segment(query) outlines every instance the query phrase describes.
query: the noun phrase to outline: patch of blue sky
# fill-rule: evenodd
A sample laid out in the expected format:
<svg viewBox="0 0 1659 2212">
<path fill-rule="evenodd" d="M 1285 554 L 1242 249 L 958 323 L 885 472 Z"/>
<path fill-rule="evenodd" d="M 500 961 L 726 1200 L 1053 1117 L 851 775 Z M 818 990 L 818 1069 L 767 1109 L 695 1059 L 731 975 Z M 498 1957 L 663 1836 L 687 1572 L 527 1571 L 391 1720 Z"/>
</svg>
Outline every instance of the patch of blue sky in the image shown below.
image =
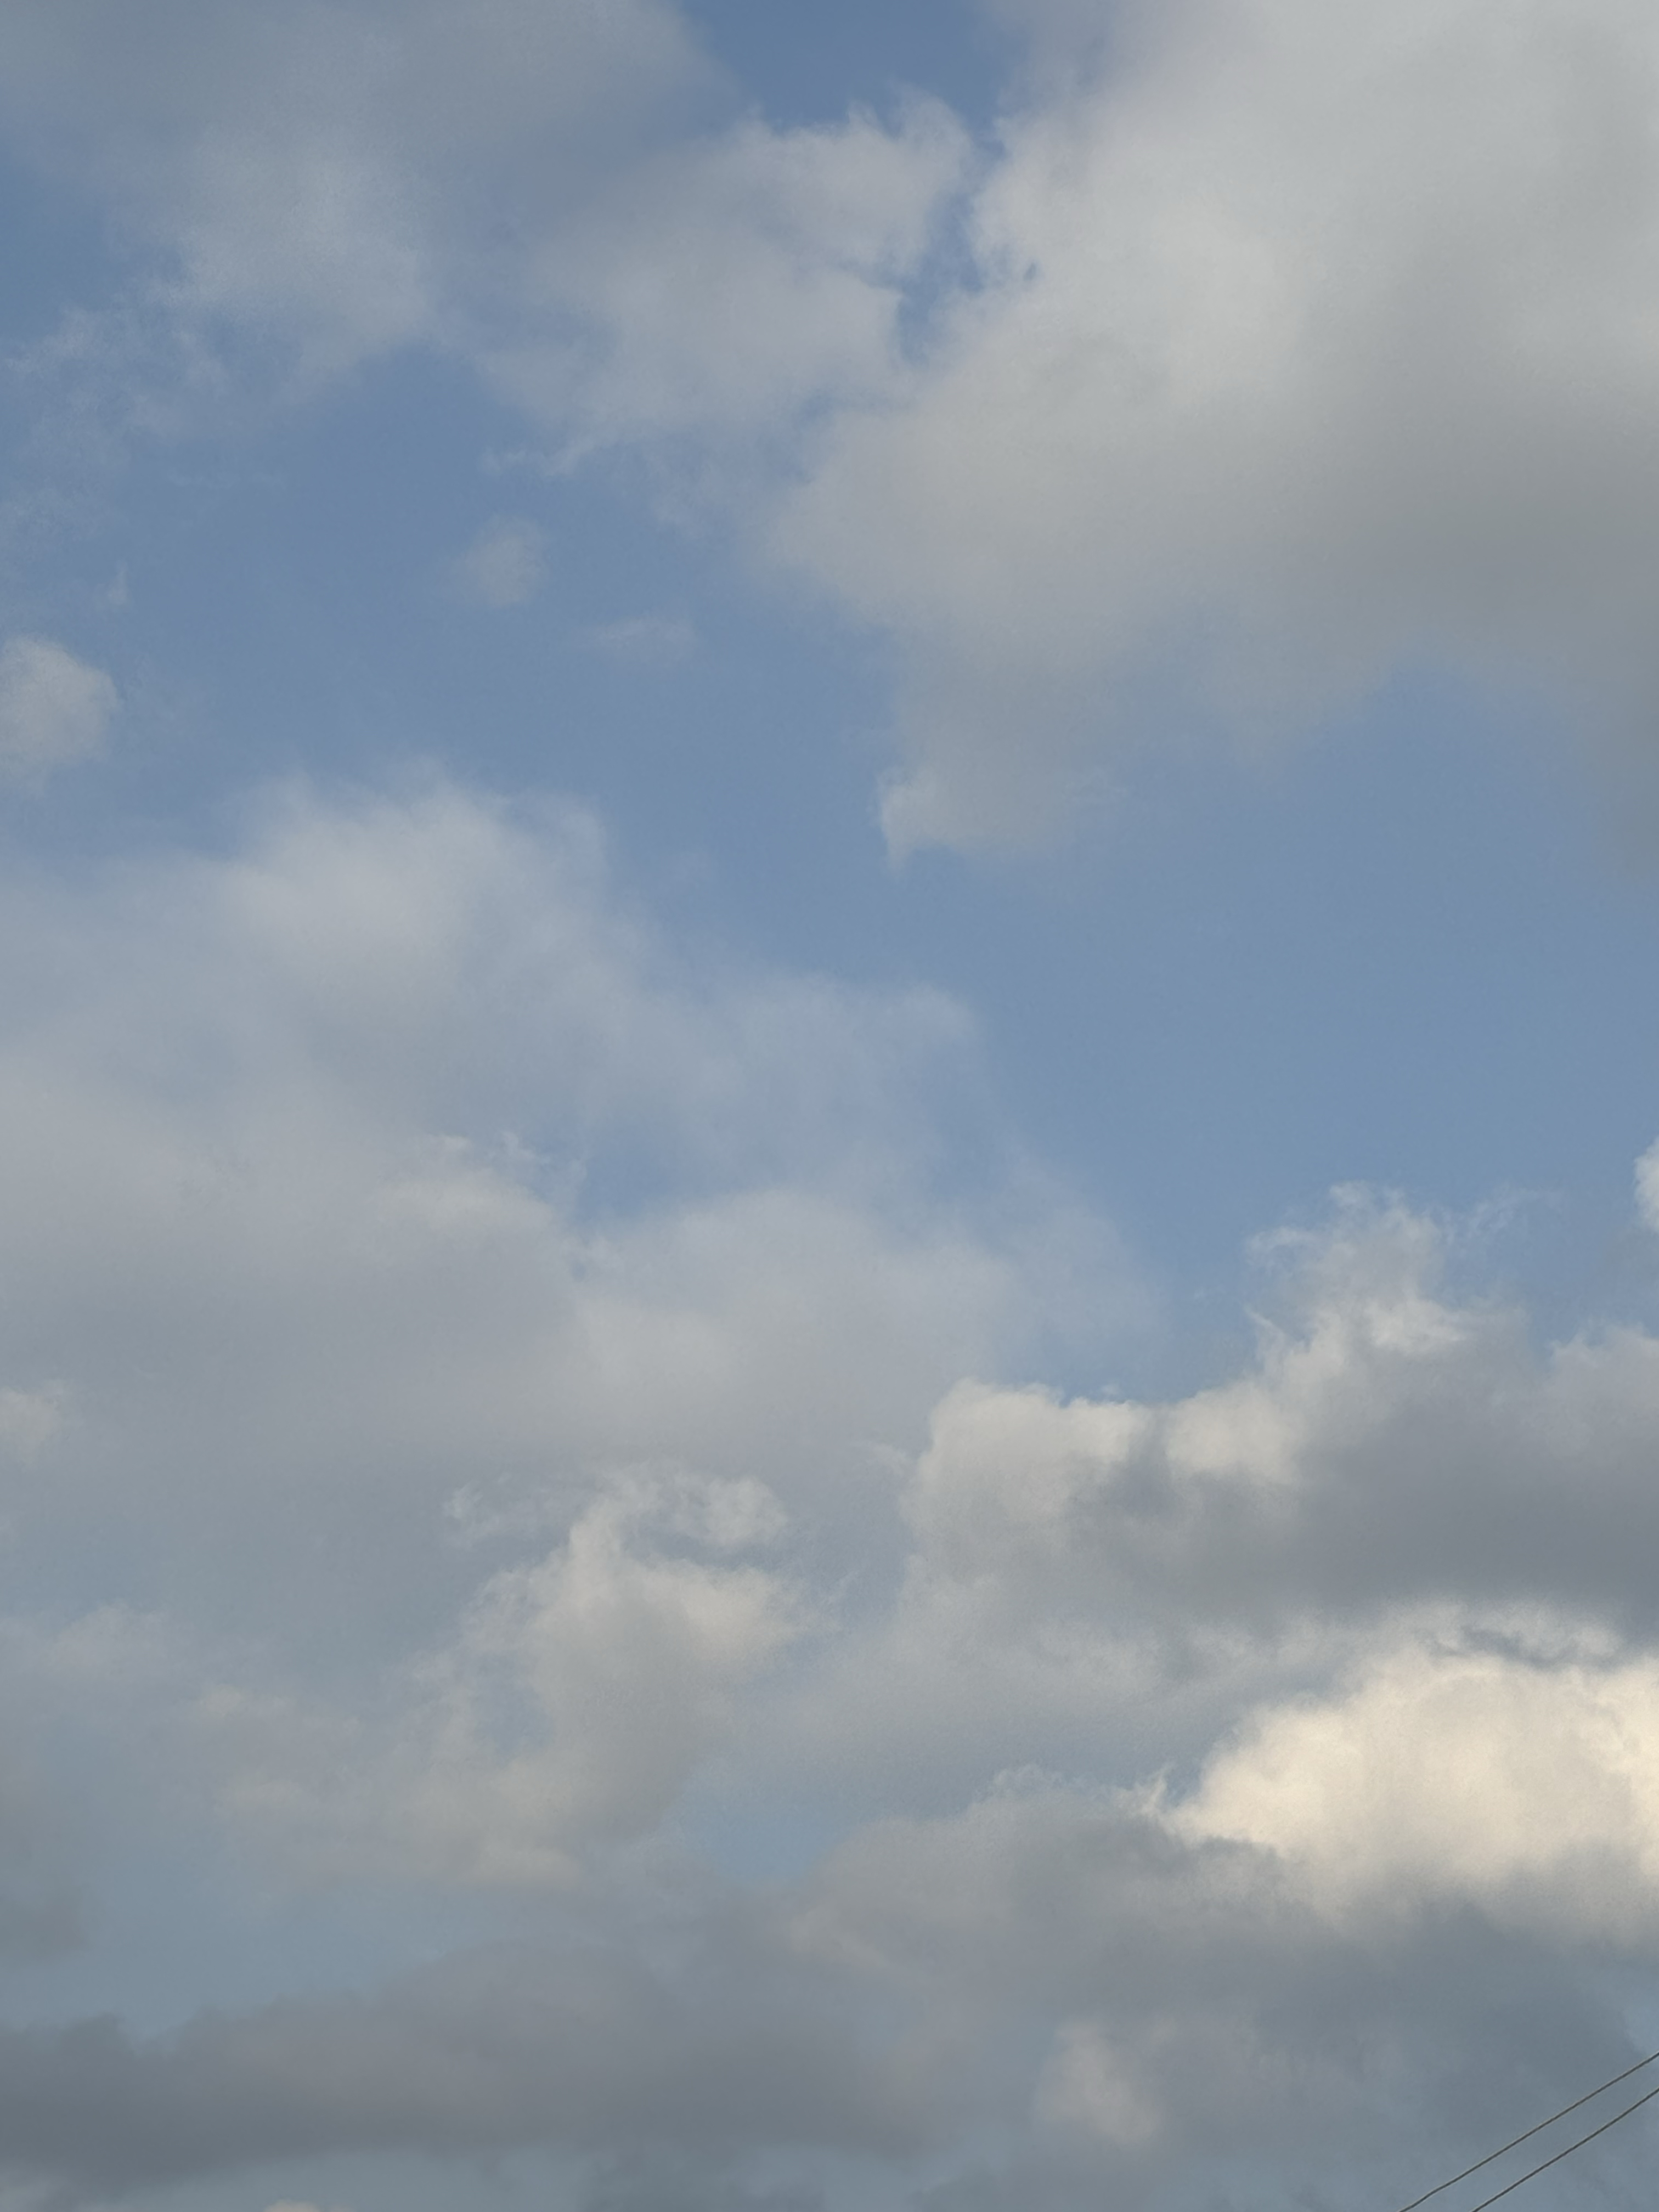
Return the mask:
<svg viewBox="0 0 1659 2212">
<path fill-rule="evenodd" d="M 783 9 L 763 0 L 692 0 L 686 11 L 712 55 L 729 70 L 744 100 L 753 103 L 770 121 L 787 127 L 839 123 L 851 107 L 864 105 L 881 111 L 916 94 L 945 101 L 977 131 L 989 127 L 1003 104 L 1016 41 L 970 0 L 933 0 L 911 7 L 883 6 L 878 0 L 852 0 L 831 9 Z"/>
</svg>

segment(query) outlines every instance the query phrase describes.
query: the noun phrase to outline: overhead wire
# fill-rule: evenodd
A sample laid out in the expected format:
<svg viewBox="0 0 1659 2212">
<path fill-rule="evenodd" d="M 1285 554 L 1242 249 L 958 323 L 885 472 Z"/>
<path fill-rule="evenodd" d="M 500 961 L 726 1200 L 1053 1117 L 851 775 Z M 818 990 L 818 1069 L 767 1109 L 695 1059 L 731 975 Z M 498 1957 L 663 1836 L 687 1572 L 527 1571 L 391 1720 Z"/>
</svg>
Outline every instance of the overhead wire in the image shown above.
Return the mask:
<svg viewBox="0 0 1659 2212">
<path fill-rule="evenodd" d="M 1472 2208 L 1470 2212 L 1483 2212 L 1525 2183 L 1562 2160 L 1618 2124 L 1634 2112 L 1659 2096 L 1659 2086 L 1647 2092 L 1631 2105 L 1589 2132 Z"/>
<path fill-rule="evenodd" d="M 1397 2212 L 1412 2212 L 1491 2164 L 1622 2082 L 1659 2061 L 1659 2051 L 1655 2051 L 1510 2140 L 1506 2143 L 1399 2209 Z M 1472 2212 L 1486 2212 L 1486 2208 L 1592 2141 L 1659 2094 L 1656 2087 L 1594 2130 L 1472 2209 Z"/>
</svg>

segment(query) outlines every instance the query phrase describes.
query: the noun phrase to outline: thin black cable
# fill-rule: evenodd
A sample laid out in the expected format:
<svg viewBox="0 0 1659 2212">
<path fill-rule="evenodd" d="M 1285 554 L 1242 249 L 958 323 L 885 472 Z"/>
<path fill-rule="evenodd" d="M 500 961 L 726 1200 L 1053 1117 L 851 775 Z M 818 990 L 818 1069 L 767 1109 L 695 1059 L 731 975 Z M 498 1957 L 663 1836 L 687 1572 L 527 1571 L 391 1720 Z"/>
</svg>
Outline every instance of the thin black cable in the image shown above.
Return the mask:
<svg viewBox="0 0 1659 2212">
<path fill-rule="evenodd" d="M 1659 2051 L 1656 2051 L 1571 2103 L 1546 2119 L 1536 2124 L 1497 2149 L 1401 2208 L 1398 2212 L 1416 2212 L 1418 2208 L 1496 2160 L 1511 2150 L 1605 2093 L 1659 2060 Z M 1648 2100 L 1644 2098 L 1637 2101 L 1638 2105 Z M 1482 2208 L 1476 2207 L 1474 2212 L 1482 2212 Z M 1592 2136 L 1587 2136 L 1581 2141 L 1589 2142 Z M 1634 2104 L 1627 2111 L 1638 2109 Z M 1606 2124 L 1608 2127 L 1615 2123 L 1611 2121 Z M 1623 2112 L 1615 2118 L 1626 2116 Z M 1543 2171 L 1541 2166 L 1533 2171 Z M 1494 2203 L 1496 2198 L 1486 2200 Z M 1531 2178 L 1524 2175 L 1522 2179 Z M 1510 2187 L 1520 2185 L 1513 2183 Z"/>
<path fill-rule="evenodd" d="M 1559 2162 L 1577 2150 L 1606 2132 L 1632 2113 L 1659 2095 L 1658 2086 L 1583 2137 L 1568 2146 L 1473 2208 L 1471 2212 L 1486 2212 L 1486 2209 L 1542 2172 Z"/>
</svg>

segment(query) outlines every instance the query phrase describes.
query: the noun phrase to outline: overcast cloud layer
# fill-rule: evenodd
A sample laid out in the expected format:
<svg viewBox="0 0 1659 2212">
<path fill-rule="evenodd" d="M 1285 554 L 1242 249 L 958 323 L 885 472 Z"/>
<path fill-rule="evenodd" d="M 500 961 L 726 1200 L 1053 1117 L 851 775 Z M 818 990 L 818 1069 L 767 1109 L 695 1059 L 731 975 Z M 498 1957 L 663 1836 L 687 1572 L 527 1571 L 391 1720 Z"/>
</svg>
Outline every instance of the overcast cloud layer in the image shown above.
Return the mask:
<svg viewBox="0 0 1659 2212">
<path fill-rule="evenodd" d="M 1437 1204 L 1437 1153 L 1294 1193 L 1220 1285 L 1113 1226 L 1092 1170 L 1122 1139 L 1103 1109 L 1081 1159 L 1047 1158 L 1015 1106 L 1063 1083 L 1096 968 L 1160 950 L 1091 939 L 1111 794 L 1144 838 L 1190 793 L 1370 744 L 1415 775 L 1426 690 L 1463 702 L 1518 786 L 1545 732 L 1636 793 L 1655 711 L 1659 21 L 1625 0 L 940 8 L 939 47 L 989 76 L 982 113 L 883 58 L 881 24 L 848 10 L 846 95 L 789 105 L 757 28 L 662 0 L 12 1 L 0 17 L 0 104 L 22 306 L 8 329 L 0 631 L 0 2212 L 549 2204 L 576 2212 L 963 2212 L 1398 2203 L 1659 2043 L 1659 1093 L 1629 1103 L 1618 1213 L 1591 1262 L 1512 1264 L 1523 1223 L 1574 1205 L 1560 1189 Z M 1170 1159 L 1193 1140 L 1182 1045 L 1199 1008 L 1153 984 L 1100 1053 L 1164 1073 Z M 1285 1079 L 1310 1087 L 1377 1005 L 1424 988 L 1377 957 Z M 1638 2120 L 1561 2185 L 1633 2203 L 1653 2161 Z M 1477 886 L 1535 864 L 1493 833 L 1457 857 Z M 1377 870 L 1331 811 L 1321 883 Z M 1627 993 L 1584 975 L 1607 1025 L 1643 1023 Z M 1386 903 L 1433 907 L 1407 866 Z"/>
</svg>

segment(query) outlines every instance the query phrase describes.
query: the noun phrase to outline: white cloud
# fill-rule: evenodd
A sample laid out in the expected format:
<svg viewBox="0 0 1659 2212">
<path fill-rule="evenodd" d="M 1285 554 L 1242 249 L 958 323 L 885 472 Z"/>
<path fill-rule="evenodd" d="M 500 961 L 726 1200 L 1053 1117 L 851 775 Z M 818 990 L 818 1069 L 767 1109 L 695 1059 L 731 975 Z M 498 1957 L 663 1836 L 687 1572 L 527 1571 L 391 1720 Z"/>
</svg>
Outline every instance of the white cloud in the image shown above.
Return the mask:
<svg viewBox="0 0 1659 2212">
<path fill-rule="evenodd" d="M 949 112 L 931 102 L 914 106 L 891 130 L 858 112 L 836 127 L 776 131 L 754 121 L 665 152 L 610 188 L 576 218 L 549 231 L 526 262 L 518 335 L 480 357 L 492 381 L 548 424 L 572 455 L 594 445 L 679 439 L 714 442 L 727 461 L 771 445 L 823 407 L 885 393 L 899 363 L 898 326 L 905 283 L 925 262 L 940 214 L 965 173 L 968 142 Z M 749 483 L 750 468 L 738 459 L 736 483 Z"/>
<path fill-rule="evenodd" d="M 1504 1920 L 1534 1921 L 1602 1941 L 1651 1942 L 1659 1928 L 1659 1664 L 1652 1656 L 1583 1658 L 1549 1650 L 1447 1649 L 1413 1639 L 1384 1654 L 1338 1693 L 1262 1710 L 1210 1761 L 1197 1794 L 1170 1814 L 1171 1826 L 1184 1837 L 1240 1839 L 1275 1853 L 1322 1910 L 1398 1912 L 1449 1899 L 1473 1900 Z"/>
<path fill-rule="evenodd" d="M 539 526 L 525 518 L 501 515 L 491 519 L 451 567 L 451 581 L 459 596 L 477 605 L 498 609 L 524 605 L 537 596 L 545 582 L 547 573 L 547 536 Z"/>
<path fill-rule="evenodd" d="M 1398 667 L 1443 663 L 1480 681 L 1568 689 L 1576 711 L 1643 741 L 1656 693 L 1650 639 L 1659 452 L 1646 395 L 1654 322 L 1644 276 L 1659 238 L 1659 175 L 1647 122 L 1659 57 L 1653 14 L 1625 0 L 1369 7 L 1313 0 L 1252 0 L 1234 9 L 1138 10 L 1106 41 L 1098 9 L 1019 10 L 1055 42 L 973 204 L 975 282 L 939 308 L 927 349 L 879 406 L 844 416 L 781 523 L 775 544 L 903 647 L 902 773 L 887 797 L 890 838 L 973 844 L 1039 833 L 1146 734 L 1211 724 L 1254 742 L 1291 736 L 1355 702 Z"/>
<path fill-rule="evenodd" d="M 40 785 L 58 769 L 100 754 L 118 704 L 115 686 L 106 673 L 84 664 L 56 642 L 39 636 L 17 636 L 0 647 L 0 777 L 27 787 Z"/>
</svg>

